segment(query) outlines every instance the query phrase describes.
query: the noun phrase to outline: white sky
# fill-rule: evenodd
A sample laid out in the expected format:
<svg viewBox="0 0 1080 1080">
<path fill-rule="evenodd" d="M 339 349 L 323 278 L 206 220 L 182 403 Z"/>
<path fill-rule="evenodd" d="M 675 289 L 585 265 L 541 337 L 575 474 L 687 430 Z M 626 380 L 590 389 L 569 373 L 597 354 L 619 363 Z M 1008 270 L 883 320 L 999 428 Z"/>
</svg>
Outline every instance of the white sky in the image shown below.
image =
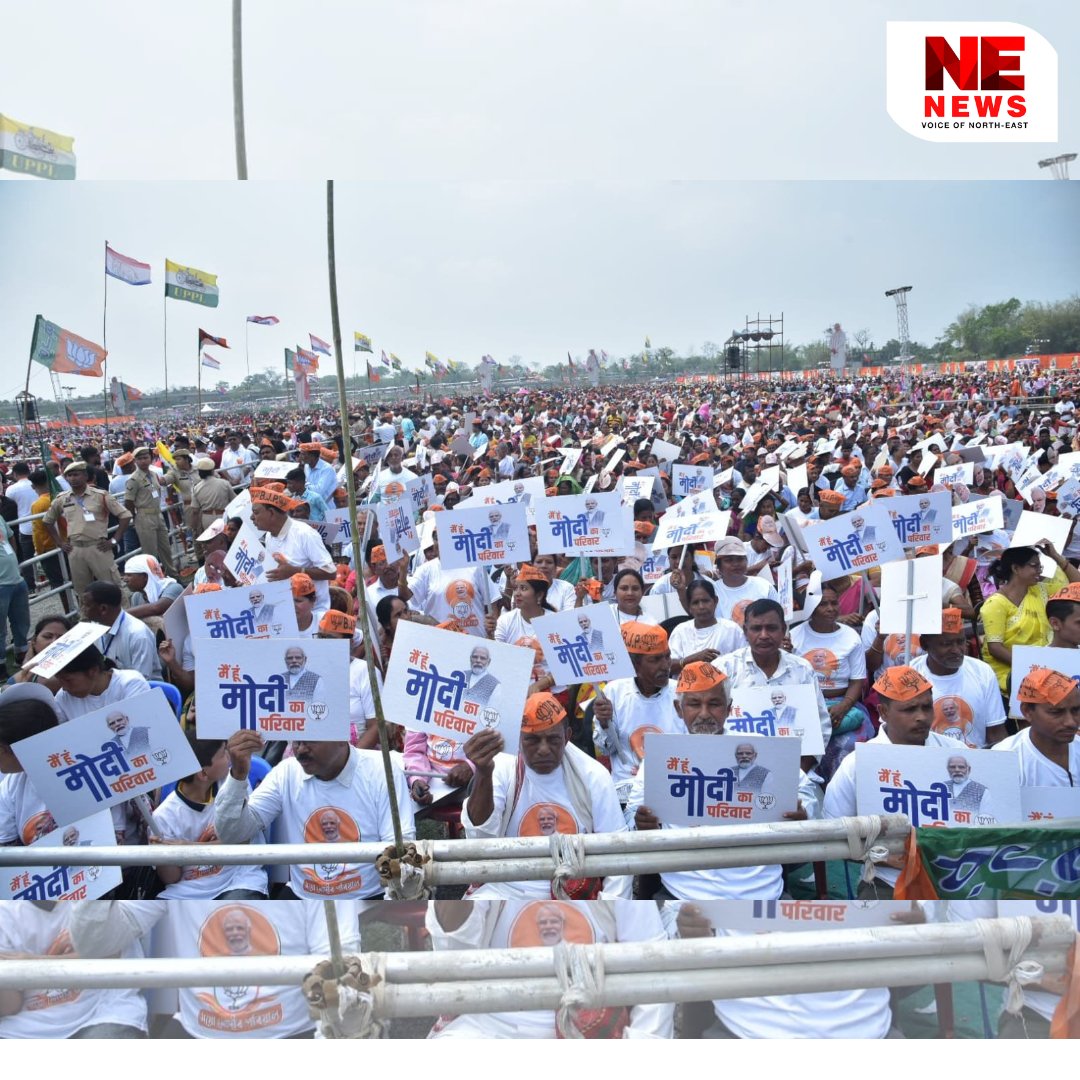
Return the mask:
<svg viewBox="0 0 1080 1080">
<path fill-rule="evenodd" d="M 892 178 L 1037 178 L 1036 160 L 1064 150 L 1080 150 L 1080 70 L 1076 62 L 1080 5 L 1059 0 L 893 0 L 768 0 L 549 0 L 531 5 L 494 0 L 414 0 L 408 4 L 365 0 L 249 0 L 245 7 L 245 73 L 249 167 L 251 179 L 545 179 Z M 96 0 L 2 0 L 3 63 L 0 67 L 0 112 L 75 137 L 80 179 L 235 179 L 232 127 L 230 3 L 226 0 Z M 889 20 L 1017 20 L 1044 35 L 1060 54 L 1060 144 L 934 144 L 910 137 L 885 114 L 885 22 Z"/>
<path fill-rule="evenodd" d="M 837 319 L 850 331 L 868 327 L 878 345 L 896 334 L 895 306 L 882 292 L 909 283 L 912 339 L 929 343 L 962 308 L 1009 298 L 1048 301 L 1069 296 L 1080 280 L 1080 217 L 1076 185 L 1035 181 L 1008 183 L 729 182 L 725 183 L 336 183 L 339 290 L 347 372 L 352 370 L 352 332 L 358 329 L 417 369 L 425 350 L 475 365 L 483 353 L 549 363 L 601 347 L 614 357 L 641 349 L 644 336 L 682 352 L 709 340 L 720 344 L 747 315 L 784 313 L 789 341 L 809 342 Z M 0 263 L 0 399 L 21 390 L 35 313 L 93 340 L 101 342 L 104 243 L 153 266 L 154 284 L 137 288 L 109 279 L 109 371 L 145 391 L 163 385 L 164 258 L 218 274 L 222 300 L 216 310 L 168 300 L 170 384 L 194 383 L 198 327 L 230 340 L 232 351 L 214 350 L 224 365 L 204 381 L 243 379 L 246 315 L 275 314 L 283 320 L 276 328 L 251 326 L 251 369 L 283 368 L 283 347 L 306 343 L 308 331 L 330 340 L 324 184 L 123 184 L 25 182 L 0 186 L 0 224 L 5 254 Z M 51 398 L 47 369 L 34 364 L 31 391 Z"/>
</svg>

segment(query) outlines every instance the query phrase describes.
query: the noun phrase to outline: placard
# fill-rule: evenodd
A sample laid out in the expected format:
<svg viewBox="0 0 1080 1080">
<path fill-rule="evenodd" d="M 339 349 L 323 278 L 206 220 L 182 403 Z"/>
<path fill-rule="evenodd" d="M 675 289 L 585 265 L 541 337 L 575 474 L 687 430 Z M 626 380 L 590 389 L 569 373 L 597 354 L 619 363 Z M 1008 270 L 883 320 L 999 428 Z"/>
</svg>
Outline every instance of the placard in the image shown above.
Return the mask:
<svg viewBox="0 0 1080 1080">
<path fill-rule="evenodd" d="M 885 564 L 881 569 L 880 625 L 882 634 L 907 634 L 907 596 L 912 596 L 912 633 L 917 634 L 940 634 L 942 623 L 942 604 L 941 589 L 943 556 L 935 555 Z M 913 574 L 913 583 L 909 594 L 909 574 Z"/>
<path fill-rule="evenodd" d="M 635 547 L 631 508 L 622 504 L 619 493 L 611 492 L 557 497 L 545 497 L 535 501 L 537 536 L 537 550 L 539 554 L 599 555 L 619 555 L 632 553 Z"/>
<path fill-rule="evenodd" d="M 935 483 L 950 486 L 958 484 L 971 485 L 974 479 L 974 462 L 966 461 L 952 466 L 939 466 L 935 474 Z"/>
<path fill-rule="evenodd" d="M 1014 530 L 1010 547 L 1033 546 L 1046 539 L 1051 541 L 1059 554 L 1063 551 L 1074 523 L 1069 519 L 1023 510 Z M 1042 577 L 1049 580 L 1057 571 L 1057 565 L 1049 556 L 1039 553 L 1042 564 Z"/>
<path fill-rule="evenodd" d="M 875 500 L 875 506 L 884 508 L 889 514 L 899 542 L 907 549 L 931 545 L 941 545 L 946 546 L 952 542 L 952 495 L 948 492 L 935 492 L 908 496 L 899 496 Z"/>
<path fill-rule="evenodd" d="M 796 738 L 800 740 L 800 755 L 819 757 L 824 753 L 824 740 L 818 708 L 816 687 L 808 684 L 755 687 L 744 686 L 731 690 L 731 708 L 723 730 L 726 735 L 753 735 Z"/>
<path fill-rule="evenodd" d="M 634 503 L 639 499 L 650 499 L 655 481 L 655 477 L 637 475 L 632 477 L 628 476 L 621 477 L 619 483 L 623 501 L 632 508 Z"/>
<path fill-rule="evenodd" d="M 107 626 L 90 621 L 78 623 L 52 642 L 40 653 L 24 662 L 22 666 L 24 670 L 29 668 L 33 674 L 42 679 L 50 678 L 91 645 L 96 643 L 109 630 Z"/>
<path fill-rule="evenodd" d="M 1020 790 L 1022 816 L 1019 824 L 1027 824 L 1031 822 L 1047 822 L 1076 821 L 1080 820 L 1080 787 L 1053 786 L 1055 787 L 1022 786 Z"/>
<path fill-rule="evenodd" d="M 187 618 L 188 632 L 193 640 L 214 639 L 223 640 L 297 637 L 298 629 L 290 581 L 285 580 L 186 596 L 183 602 Z"/>
<path fill-rule="evenodd" d="M 700 493 L 710 490 L 714 474 L 711 467 L 682 464 L 674 464 L 672 475 L 672 490 L 676 499 L 680 499 L 692 494 Z"/>
<path fill-rule="evenodd" d="M 197 772 L 200 767 L 170 705 L 162 692 L 155 688 L 111 704 L 18 742 L 13 748 L 33 787 L 61 827 Z"/>
<path fill-rule="evenodd" d="M 868 504 L 850 513 L 841 515 L 824 522 L 812 522 L 802 530 L 809 556 L 826 581 L 904 558 L 904 550 L 897 536 L 887 510 Z"/>
<path fill-rule="evenodd" d="M 288 474 L 301 466 L 292 461 L 260 460 L 254 471 L 254 477 L 259 479 L 280 480 L 285 480 Z"/>
<path fill-rule="evenodd" d="M 694 902 L 715 928 L 755 933 L 882 927 L 897 925 L 892 916 L 911 911 L 912 903 L 908 901 L 884 900 L 781 900 L 711 900 Z"/>
<path fill-rule="evenodd" d="M 780 563 L 775 570 L 775 585 L 780 602 L 784 609 L 785 617 L 789 624 L 794 614 L 793 547 L 788 546 L 784 549 Z"/>
<path fill-rule="evenodd" d="M 700 514 L 682 516 L 668 512 L 664 514 L 654 535 L 652 545 L 653 550 L 668 550 L 673 547 L 721 541 L 726 535 L 730 524 L 730 511 L 711 510 Z"/>
<path fill-rule="evenodd" d="M 1017 718 L 1021 717 L 1018 698 L 1019 687 L 1024 677 L 1035 667 L 1049 668 L 1069 677 L 1080 685 L 1080 649 L 1045 646 L 1015 645 L 1011 649 L 1010 715 Z"/>
<path fill-rule="evenodd" d="M 951 513 L 953 541 L 987 532 L 1003 529 L 1004 525 L 1002 506 L 1002 500 L 996 497 L 990 497 L 969 502 L 952 508 Z"/>
<path fill-rule="evenodd" d="M 777 821 L 798 808 L 800 742 L 795 738 L 769 738 L 720 735 L 671 735 L 651 733 L 645 735 L 645 782 L 644 803 L 665 825 L 676 826 L 741 824 Z"/>
<path fill-rule="evenodd" d="M 578 465 L 583 452 L 582 448 L 578 447 L 561 447 L 558 451 L 562 458 L 560 470 L 560 474 L 565 475 L 573 474 Z"/>
<path fill-rule="evenodd" d="M 530 556 L 530 548 L 525 506 L 518 503 L 441 512 L 435 518 L 442 569 L 473 569 L 478 565 L 485 566 L 527 562 Z"/>
<path fill-rule="evenodd" d="M 533 621 L 549 670 L 557 685 L 575 685 L 587 682 L 602 682 L 634 676 L 634 668 L 624 643 L 619 625 L 611 607 L 606 604 L 593 604 L 545 615 Z"/>
<path fill-rule="evenodd" d="M 713 491 L 708 490 L 704 492 L 691 494 L 673 504 L 665 511 L 664 518 L 685 518 L 713 512 L 720 512 Z"/>
<path fill-rule="evenodd" d="M 245 524 L 250 522 L 252 507 L 250 491 L 247 487 L 237 494 L 227 505 L 222 513 L 222 518 L 226 523 L 230 518 L 239 517 Z"/>
<path fill-rule="evenodd" d="M 643 614 L 656 620 L 658 624 L 662 624 L 669 619 L 688 615 L 681 602 L 678 592 L 674 591 L 666 592 L 651 593 L 642 597 L 640 603 Z"/>
<path fill-rule="evenodd" d="M 646 585 L 650 585 L 661 579 L 670 569 L 667 550 L 658 551 L 649 548 L 649 553 L 639 570 Z"/>
<path fill-rule="evenodd" d="M 122 874 L 119 866 L 68 866 L 48 864 L 34 867 L 0 867 L 0 900 L 60 901 L 97 899 L 122 883 Z M 30 846 L 38 849 L 56 847 L 96 847 L 113 846 L 116 842 L 111 812 L 101 811 L 63 827 L 59 827 L 33 841 Z"/>
<path fill-rule="evenodd" d="M 503 736 L 506 753 L 517 754 L 525 699 L 535 660 L 533 648 L 519 647 L 404 621 L 399 624 L 383 690 L 384 713 L 408 730 L 438 735 L 463 743 L 479 730 L 494 729 Z"/>
<path fill-rule="evenodd" d="M 667 442 L 660 438 L 654 438 L 651 444 L 650 453 L 656 457 L 659 461 L 675 461 L 682 455 L 682 448 L 674 444 Z"/>
<path fill-rule="evenodd" d="M 196 723 L 199 738 L 227 738 L 239 730 L 255 730 L 268 739 L 307 739 L 313 741 L 347 741 L 350 736 L 349 694 L 349 642 L 343 639 L 277 638 L 271 643 L 241 639 L 230 644 L 226 656 L 205 648 L 196 652 Z"/>
<path fill-rule="evenodd" d="M 265 580 L 266 565 L 268 554 L 262 542 L 259 531 L 245 519 L 226 555 L 225 567 L 241 586 L 249 585 L 256 581 Z"/>
<path fill-rule="evenodd" d="M 391 502 L 384 501 L 374 504 L 380 541 L 385 549 L 388 562 L 396 562 L 404 555 L 418 550 L 420 546 L 420 539 L 416 531 L 409 504 L 401 500 L 395 500 Z"/>
<path fill-rule="evenodd" d="M 856 799 L 859 814 L 906 814 L 913 828 L 937 824 L 960 827 L 981 827 L 1018 822 L 1021 812 L 1018 754 L 1009 751 L 973 750 L 966 747 L 910 746 L 872 741 L 856 745 Z"/>
</svg>

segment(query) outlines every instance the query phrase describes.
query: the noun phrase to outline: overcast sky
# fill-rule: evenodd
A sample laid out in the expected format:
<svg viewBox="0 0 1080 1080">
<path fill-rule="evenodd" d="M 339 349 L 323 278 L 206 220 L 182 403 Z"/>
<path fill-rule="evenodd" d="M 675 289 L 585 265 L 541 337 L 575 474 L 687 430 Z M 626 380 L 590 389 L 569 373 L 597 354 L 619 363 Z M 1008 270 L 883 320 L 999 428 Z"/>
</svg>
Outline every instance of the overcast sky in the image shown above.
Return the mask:
<svg viewBox="0 0 1080 1080">
<path fill-rule="evenodd" d="M 1080 147 L 1079 5 L 1056 0 L 914 0 L 904 3 L 875 0 L 768 0 L 547 0 L 532 5 L 493 0 L 414 0 L 408 4 L 362 0 L 307 0 L 302 4 L 249 0 L 245 9 L 245 74 L 250 178 L 478 179 L 839 178 L 1035 178 L 1038 158 Z M 74 137 L 82 179 L 235 179 L 232 125 L 230 8 L 229 0 L 187 0 L 182 4 L 128 0 L 2 0 L 3 63 L 0 67 L 0 112 Z M 916 139 L 896 128 L 885 112 L 885 24 L 888 19 L 1017 20 L 1042 34 L 1060 54 L 1060 144 L 941 145 Z"/>
<path fill-rule="evenodd" d="M 475 365 L 484 353 L 547 363 L 603 348 L 613 357 L 640 350 L 644 337 L 682 352 L 707 340 L 720 343 L 749 316 L 784 313 L 789 341 L 810 342 L 835 320 L 851 332 L 866 327 L 879 345 L 896 334 L 895 306 L 883 290 L 909 283 L 911 337 L 929 343 L 964 306 L 1008 299 L 1050 301 L 1071 295 L 1080 280 L 1080 218 L 1073 184 L 1032 182 L 1007 183 L 502 183 L 336 183 L 339 286 L 347 371 L 352 371 L 352 332 L 358 329 L 417 369 L 426 351 Z M 246 315 L 277 314 L 279 327 L 250 326 L 251 369 L 283 368 L 283 347 L 331 336 L 326 266 L 325 184 L 23 183 L 0 186 L 0 224 L 5 250 L 0 265 L 0 397 L 9 399 L 22 387 L 34 317 L 37 313 L 99 343 L 102 337 L 104 243 L 153 266 L 153 284 L 136 288 L 110 278 L 108 300 L 110 372 L 146 391 L 163 385 L 164 258 L 219 275 L 220 306 L 214 310 L 168 300 L 169 383 L 195 381 L 198 328 L 229 339 L 232 351 L 215 350 L 222 362 L 221 377 L 234 384 L 243 378 Z M 31 391 L 51 397 L 46 369 L 34 364 Z"/>
</svg>

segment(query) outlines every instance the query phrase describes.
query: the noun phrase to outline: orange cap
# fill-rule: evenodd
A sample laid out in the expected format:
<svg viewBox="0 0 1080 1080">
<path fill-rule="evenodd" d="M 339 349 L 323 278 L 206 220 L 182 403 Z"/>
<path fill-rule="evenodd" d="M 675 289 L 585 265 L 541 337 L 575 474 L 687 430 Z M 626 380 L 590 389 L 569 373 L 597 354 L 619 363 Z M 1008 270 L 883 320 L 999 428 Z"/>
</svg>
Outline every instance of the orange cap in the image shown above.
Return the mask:
<svg viewBox="0 0 1080 1080">
<path fill-rule="evenodd" d="M 1023 703 L 1057 705 L 1077 688 L 1077 683 L 1071 678 L 1059 672 L 1047 668 L 1032 667 L 1022 681 L 1017 694 L 1019 701 Z"/>
<path fill-rule="evenodd" d="M 311 453 L 319 453 L 321 449 L 321 445 L 317 442 L 298 443 L 298 449 L 300 452 Z"/>
<path fill-rule="evenodd" d="M 134 455 L 131 453 L 124 453 L 117 458 L 116 463 L 117 466 L 123 468 L 134 461 Z"/>
<path fill-rule="evenodd" d="M 819 502 L 829 505 L 842 506 L 846 498 L 841 492 L 830 489 L 822 489 L 819 494 Z"/>
<path fill-rule="evenodd" d="M 942 628 L 941 632 L 944 634 L 959 634 L 963 632 L 963 614 L 961 610 L 954 607 L 943 609 L 942 616 Z"/>
<path fill-rule="evenodd" d="M 193 595 L 199 595 L 210 592 L 218 591 L 222 591 L 222 584 L 211 582 L 205 582 L 194 587 L 193 591 Z"/>
<path fill-rule="evenodd" d="M 719 685 L 728 678 L 726 674 L 707 662 L 699 661 L 684 665 L 679 677 L 675 692 L 679 694 L 689 692 L 705 692 Z"/>
<path fill-rule="evenodd" d="M 552 694 L 545 692 L 538 692 L 527 697 L 524 709 L 521 731 L 526 734 L 538 733 L 555 726 L 563 721 L 567 714 L 560 702 Z"/>
<path fill-rule="evenodd" d="M 1049 598 L 1052 601 L 1058 601 L 1062 600 L 1076 602 L 1080 602 L 1080 583 L 1069 583 L 1065 588 L 1064 588 Z"/>
<path fill-rule="evenodd" d="M 691 458 L 690 465 L 700 465 L 709 462 L 711 456 L 707 453 L 700 453 Z"/>
<path fill-rule="evenodd" d="M 887 669 L 872 686 L 882 697 L 897 701 L 907 701 L 921 694 L 932 690 L 932 685 L 919 673 L 907 665 L 899 665 Z"/>
<path fill-rule="evenodd" d="M 252 504 L 261 504 L 269 506 L 288 514 L 300 505 L 301 500 L 294 499 L 276 491 L 261 488 L 252 492 L 251 497 Z"/>
<path fill-rule="evenodd" d="M 535 663 L 544 663 L 544 655 L 542 646 L 539 640 L 534 637 L 523 636 L 517 639 L 513 642 L 513 646 L 531 649 L 535 655 Z"/>
<path fill-rule="evenodd" d="M 388 561 L 384 545 L 376 545 L 371 551 L 368 564 L 373 565 L 377 563 Z"/>
<path fill-rule="evenodd" d="M 645 655 L 657 655 L 668 651 L 668 638 L 666 633 L 661 627 L 634 621 L 625 623 L 621 627 L 622 636 L 628 651 L 632 654 Z"/>
<path fill-rule="evenodd" d="M 515 581 L 533 581 L 542 582 L 548 585 L 548 581 L 544 574 L 531 564 L 523 563 L 519 568 L 515 577 Z"/>
<path fill-rule="evenodd" d="M 292 593 L 293 597 L 297 598 L 314 594 L 316 590 L 313 579 L 305 573 L 297 573 L 290 578 Z"/>
<path fill-rule="evenodd" d="M 923 488 L 927 487 L 927 483 L 924 477 L 920 475 L 917 475 L 912 477 L 907 481 L 906 486 L 910 488 Z"/>
<path fill-rule="evenodd" d="M 861 472 L 860 466 L 853 464 L 842 467 L 841 472 L 841 476 L 848 478 L 857 478 Z"/>
<path fill-rule="evenodd" d="M 352 636 L 356 629 L 357 621 L 355 617 L 334 609 L 330 609 L 324 613 L 320 620 L 319 627 L 319 632 L 345 634 Z"/>
<path fill-rule="evenodd" d="M 634 524 L 634 531 L 636 539 L 645 540 L 650 538 L 656 531 L 657 527 L 653 523 L 646 521 L 636 521 Z"/>
<path fill-rule="evenodd" d="M 940 545 L 926 545 L 916 548 L 916 557 L 936 555 L 940 553 Z"/>
</svg>

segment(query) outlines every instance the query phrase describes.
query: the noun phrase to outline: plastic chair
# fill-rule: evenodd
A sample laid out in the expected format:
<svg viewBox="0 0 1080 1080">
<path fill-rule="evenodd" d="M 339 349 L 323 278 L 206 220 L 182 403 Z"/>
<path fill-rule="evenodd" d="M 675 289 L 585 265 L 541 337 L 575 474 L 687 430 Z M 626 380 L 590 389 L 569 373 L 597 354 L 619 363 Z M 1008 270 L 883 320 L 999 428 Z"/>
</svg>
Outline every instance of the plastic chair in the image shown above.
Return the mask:
<svg viewBox="0 0 1080 1080">
<path fill-rule="evenodd" d="M 166 698 L 173 710 L 178 720 L 180 720 L 182 711 L 183 701 L 180 690 L 172 684 L 163 681 L 153 680 L 148 680 L 150 686 L 160 689 Z"/>
</svg>

